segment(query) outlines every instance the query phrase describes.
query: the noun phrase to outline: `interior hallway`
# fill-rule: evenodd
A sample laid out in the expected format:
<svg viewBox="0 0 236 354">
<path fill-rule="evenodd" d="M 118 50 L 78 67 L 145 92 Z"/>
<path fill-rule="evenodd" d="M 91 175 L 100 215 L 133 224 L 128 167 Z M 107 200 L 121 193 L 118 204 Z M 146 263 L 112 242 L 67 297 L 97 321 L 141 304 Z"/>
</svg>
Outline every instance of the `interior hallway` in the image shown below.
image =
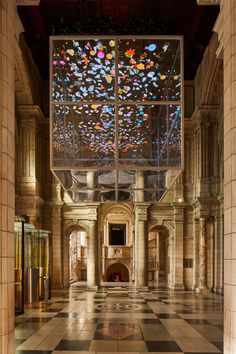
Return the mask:
<svg viewBox="0 0 236 354">
<path fill-rule="evenodd" d="M 210 293 L 206 296 L 196 294 L 190 291 L 153 290 L 146 292 L 138 292 L 134 288 L 122 287 L 109 288 L 105 286 L 96 292 L 82 290 L 76 283 L 68 290 L 62 290 L 54 291 L 51 299 L 47 305 L 39 304 L 29 307 L 23 315 L 16 317 L 16 354 L 49 354 L 90 353 L 97 354 L 121 352 L 138 354 L 147 352 L 171 354 L 176 353 L 188 354 L 193 353 L 203 354 L 210 353 L 223 353 L 223 300 L 221 296 Z"/>
</svg>

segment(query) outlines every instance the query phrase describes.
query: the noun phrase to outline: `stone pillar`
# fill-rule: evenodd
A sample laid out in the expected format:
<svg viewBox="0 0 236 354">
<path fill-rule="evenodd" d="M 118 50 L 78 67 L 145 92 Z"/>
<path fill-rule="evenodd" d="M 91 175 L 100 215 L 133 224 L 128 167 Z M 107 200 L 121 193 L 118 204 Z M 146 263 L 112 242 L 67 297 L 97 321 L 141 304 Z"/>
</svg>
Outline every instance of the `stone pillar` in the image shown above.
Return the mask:
<svg viewBox="0 0 236 354">
<path fill-rule="evenodd" d="M 184 209 L 184 205 L 179 204 L 175 203 L 174 206 L 174 223 L 175 227 L 173 243 L 173 257 L 174 255 L 173 263 L 174 267 L 173 268 L 173 274 L 171 284 L 171 288 L 177 290 L 182 290 L 184 289 L 183 278 L 183 255 L 184 257 L 183 248 L 183 235 Z"/>
<path fill-rule="evenodd" d="M 144 172 L 142 171 L 136 171 L 136 188 L 138 189 L 140 189 L 135 191 L 135 202 L 141 203 L 144 202 L 144 190 L 143 192 L 144 186 Z"/>
<path fill-rule="evenodd" d="M 94 189 L 95 185 L 94 176 L 94 172 L 92 169 L 91 171 L 87 171 L 87 183 L 88 193 L 87 191 L 88 195 L 88 201 L 92 202 L 94 198 Z"/>
<path fill-rule="evenodd" d="M 142 205 L 135 205 L 135 286 L 139 289 L 144 291 L 148 290 L 148 233 L 146 225 L 148 205 L 146 203 L 145 205 L 141 204 Z"/>
<path fill-rule="evenodd" d="M 223 242 L 222 223 L 223 219 L 222 219 L 221 215 L 217 215 L 214 224 L 214 276 L 213 291 L 218 294 L 223 294 L 223 276 L 222 278 L 223 272 Z"/>
<path fill-rule="evenodd" d="M 236 353 L 236 278 L 235 274 L 236 264 L 236 177 L 236 102 L 236 46 L 236 0 L 222 0 L 220 17 L 217 25 L 220 27 L 218 31 L 220 43 L 223 48 L 224 78 L 224 242 L 225 246 L 224 251 L 224 339 L 224 354 L 232 354 Z"/>
<path fill-rule="evenodd" d="M 29 106 L 22 105 L 17 107 L 18 125 L 18 136 L 16 149 L 17 159 L 16 170 L 17 184 L 17 212 L 23 215 L 27 215 L 29 218 L 29 222 L 34 224 L 37 227 L 41 227 L 41 209 L 43 202 L 42 198 L 40 196 L 42 193 L 41 187 L 42 183 L 41 168 L 41 135 L 40 126 L 43 121 L 43 114 L 38 106 L 28 105 Z"/>
<path fill-rule="evenodd" d="M 197 292 L 203 294 L 208 292 L 207 277 L 207 218 L 205 217 L 200 217 L 200 224 L 199 245 L 199 280 L 198 285 Z"/>
<path fill-rule="evenodd" d="M 14 96 L 15 98 L 14 86 L 15 52 L 14 47 L 16 42 L 15 35 L 15 24 L 16 8 L 15 1 L 0 0 L 0 91 L 0 185 L 0 353 L 11 354 L 15 354 L 14 341 L 14 240 L 15 188 L 15 170 L 14 166 L 15 160 L 15 109 Z"/>
<path fill-rule="evenodd" d="M 88 218 L 89 222 L 89 230 L 87 240 L 87 288 L 91 290 L 97 290 L 98 288 L 98 242 L 97 221 L 97 207 L 91 207 L 88 212 L 89 212 Z"/>
<path fill-rule="evenodd" d="M 194 216 L 193 225 L 193 279 L 192 290 L 196 290 L 198 286 L 199 272 L 199 219 Z"/>
<path fill-rule="evenodd" d="M 52 233 L 51 238 L 52 236 L 51 271 L 52 289 L 59 289 L 63 288 L 63 270 L 62 266 L 63 262 L 62 247 L 62 228 L 61 221 L 62 223 L 61 216 L 62 204 L 61 200 L 60 191 L 61 188 L 59 183 L 54 176 L 53 182 L 52 213 Z"/>
<path fill-rule="evenodd" d="M 199 124 L 200 128 L 199 133 L 199 154 L 199 184 L 198 197 L 203 198 L 209 198 L 209 165 L 211 162 L 209 159 L 209 150 L 208 152 L 209 144 L 209 118 L 210 112 L 207 110 L 200 110 L 199 113 Z"/>
</svg>

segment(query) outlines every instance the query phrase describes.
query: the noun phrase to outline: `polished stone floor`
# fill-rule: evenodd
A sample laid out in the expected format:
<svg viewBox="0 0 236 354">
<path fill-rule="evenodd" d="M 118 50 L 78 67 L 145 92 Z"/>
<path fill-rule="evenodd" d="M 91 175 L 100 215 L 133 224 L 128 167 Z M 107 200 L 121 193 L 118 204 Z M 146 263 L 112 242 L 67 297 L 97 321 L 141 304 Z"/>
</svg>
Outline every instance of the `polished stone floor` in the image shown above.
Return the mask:
<svg viewBox="0 0 236 354">
<path fill-rule="evenodd" d="M 16 316 L 16 354 L 30 354 L 34 353 L 41 354 L 83 354 L 88 352 L 94 354 L 117 353 L 119 352 L 137 354 L 149 352 L 161 354 L 223 353 L 223 299 L 219 296 L 211 294 L 204 296 L 197 295 L 191 292 L 177 292 L 165 290 L 152 290 L 148 292 L 138 292 L 133 288 L 103 288 L 96 292 L 86 291 L 75 285 L 70 290 L 54 291 L 51 299 L 47 305 L 41 303 L 28 306 L 24 315 Z"/>
</svg>

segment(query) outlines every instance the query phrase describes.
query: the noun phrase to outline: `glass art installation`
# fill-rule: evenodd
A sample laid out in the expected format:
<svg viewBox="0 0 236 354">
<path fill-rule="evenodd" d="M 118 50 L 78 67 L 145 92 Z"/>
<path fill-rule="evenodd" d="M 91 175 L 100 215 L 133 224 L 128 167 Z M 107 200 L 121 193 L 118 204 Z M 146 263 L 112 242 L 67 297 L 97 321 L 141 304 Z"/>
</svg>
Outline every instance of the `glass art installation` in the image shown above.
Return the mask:
<svg viewBox="0 0 236 354">
<path fill-rule="evenodd" d="M 110 37 L 104 36 L 100 38 L 72 36 L 51 36 L 51 113 L 50 117 L 51 135 L 51 169 L 74 202 L 155 202 L 160 200 L 181 171 L 183 164 L 183 133 L 182 114 L 183 110 L 182 37 L 147 36 L 127 37 Z"/>
</svg>

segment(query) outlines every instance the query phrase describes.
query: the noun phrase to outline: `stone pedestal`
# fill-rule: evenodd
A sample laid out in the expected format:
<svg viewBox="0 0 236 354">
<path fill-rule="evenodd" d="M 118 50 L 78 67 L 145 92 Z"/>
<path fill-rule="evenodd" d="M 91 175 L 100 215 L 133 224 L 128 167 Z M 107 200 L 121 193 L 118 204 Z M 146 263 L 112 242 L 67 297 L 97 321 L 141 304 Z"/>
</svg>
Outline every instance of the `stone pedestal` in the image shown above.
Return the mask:
<svg viewBox="0 0 236 354">
<path fill-rule="evenodd" d="M 135 224 L 135 285 L 139 290 L 144 291 L 148 291 L 148 233 L 146 228 L 147 214 L 147 210 L 149 205 L 135 205 L 135 219 L 136 223 Z"/>
</svg>

